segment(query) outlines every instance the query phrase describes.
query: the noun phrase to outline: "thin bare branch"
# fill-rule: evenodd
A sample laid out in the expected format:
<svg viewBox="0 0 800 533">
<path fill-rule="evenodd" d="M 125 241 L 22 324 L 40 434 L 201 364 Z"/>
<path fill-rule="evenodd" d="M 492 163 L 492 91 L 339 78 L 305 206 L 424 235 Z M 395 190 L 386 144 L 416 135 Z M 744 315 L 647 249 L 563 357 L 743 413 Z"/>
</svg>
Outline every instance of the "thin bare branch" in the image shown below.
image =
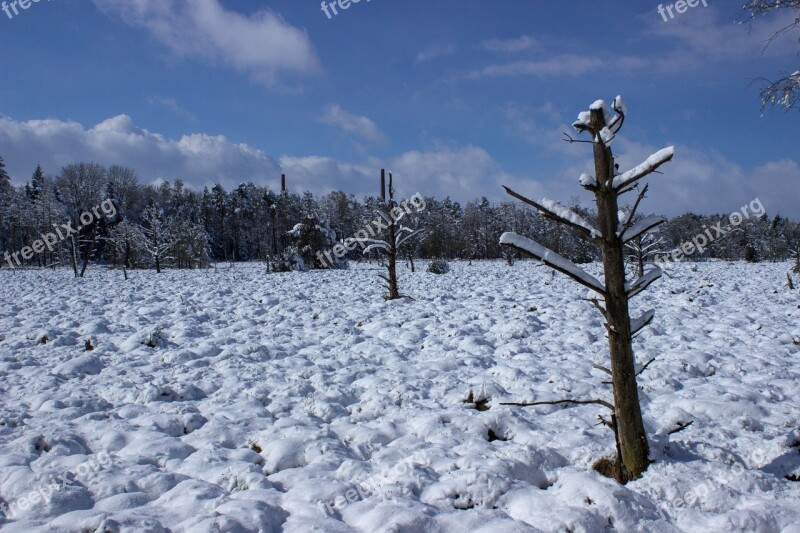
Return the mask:
<svg viewBox="0 0 800 533">
<path fill-rule="evenodd" d="M 649 188 L 649 184 L 646 184 L 644 188 L 640 192 L 630 212 L 626 218 L 626 220 L 619 234 L 620 236 L 624 234 L 632 224 L 635 214 L 641 202 L 644 198 Z"/>
<path fill-rule="evenodd" d="M 601 365 L 594 364 L 593 367 L 594 368 L 602 371 L 610 375 L 613 375 L 611 370 Z"/>
<path fill-rule="evenodd" d="M 570 143 L 570 144 L 577 143 L 593 144 L 593 141 L 591 141 L 576 139 L 572 137 L 568 134 L 567 133 L 563 133 L 564 137 L 565 137 L 564 141 Z"/>
<path fill-rule="evenodd" d="M 693 419 L 692 421 L 691 421 L 687 423 L 678 422 L 677 425 L 678 427 L 668 432 L 668 435 L 672 435 L 682 431 L 693 425 L 694 421 Z"/>
<path fill-rule="evenodd" d="M 642 374 L 656 359 L 657 358 L 653 357 L 646 363 L 642 366 L 642 368 L 635 374 L 638 376 Z"/>
<path fill-rule="evenodd" d="M 592 303 L 595 308 L 600 312 L 604 319 L 608 320 L 607 311 L 606 309 L 602 307 L 597 299 L 593 298 L 588 300 Z"/>
<path fill-rule="evenodd" d="M 555 405 L 568 404 L 583 405 L 592 404 L 601 405 L 608 408 L 613 412 L 615 410 L 613 405 L 608 402 L 599 399 L 595 400 L 576 400 L 569 399 L 565 400 L 548 401 L 532 402 L 524 402 L 520 403 L 514 402 L 501 402 L 500 405 L 504 405 L 524 407 L 544 405 Z"/>
</svg>

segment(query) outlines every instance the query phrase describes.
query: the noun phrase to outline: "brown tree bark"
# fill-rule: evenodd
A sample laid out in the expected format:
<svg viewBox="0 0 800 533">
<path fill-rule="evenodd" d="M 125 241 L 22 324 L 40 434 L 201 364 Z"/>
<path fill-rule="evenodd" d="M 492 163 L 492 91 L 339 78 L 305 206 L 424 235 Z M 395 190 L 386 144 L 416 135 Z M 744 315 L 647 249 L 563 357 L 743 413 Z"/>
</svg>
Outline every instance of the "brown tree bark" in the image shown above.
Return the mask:
<svg viewBox="0 0 800 533">
<path fill-rule="evenodd" d="M 625 271 L 624 242 L 617 234 L 619 224 L 618 213 L 618 192 L 613 189 L 614 159 L 610 148 L 597 141 L 594 146 L 595 170 L 599 186 L 596 195 L 599 229 L 602 235 L 601 244 L 605 275 L 606 305 L 615 413 L 621 457 L 619 459 L 624 467 L 623 475 L 627 478 L 637 478 L 647 469 L 649 449 L 641 413 L 635 367 L 635 360 L 632 348 L 631 327 L 629 315 L 629 300 L 625 287 L 626 278 Z M 602 110 L 591 110 L 591 128 L 598 133 L 606 125 Z"/>
<path fill-rule="evenodd" d="M 392 300 L 400 298 L 396 268 L 398 252 L 396 238 L 396 224 L 390 223 L 388 230 L 388 242 L 389 246 L 388 257 L 388 294 L 387 299 Z M 389 199 L 387 213 L 389 220 L 393 220 L 392 215 L 393 211 L 396 206 L 394 200 L 393 176 L 390 172 L 389 179 Z"/>
</svg>

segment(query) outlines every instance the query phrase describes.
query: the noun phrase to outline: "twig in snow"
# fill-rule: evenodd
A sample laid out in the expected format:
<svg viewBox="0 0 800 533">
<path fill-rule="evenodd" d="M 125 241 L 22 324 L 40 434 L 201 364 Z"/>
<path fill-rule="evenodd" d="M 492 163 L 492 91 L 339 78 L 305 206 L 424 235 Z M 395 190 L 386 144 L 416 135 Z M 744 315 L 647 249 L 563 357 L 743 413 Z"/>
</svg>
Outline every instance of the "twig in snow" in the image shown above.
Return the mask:
<svg viewBox="0 0 800 533">
<path fill-rule="evenodd" d="M 677 425 L 678 427 L 668 432 L 668 436 L 669 435 L 675 434 L 686 429 L 691 426 L 694 422 L 694 420 L 691 421 L 687 423 L 678 422 Z"/>
<path fill-rule="evenodd" d="M 523 407 L 543 405 L 577 404 L 578 405 L 595 404 L 604 406 L 613 411 L 614 411 L 613 405 L 603 400 L 576 400 L 568 399 L 566 400 L 545 401 L 535 402 L 500 402 L 500 405 L 505 405 Z"/>
</svg>

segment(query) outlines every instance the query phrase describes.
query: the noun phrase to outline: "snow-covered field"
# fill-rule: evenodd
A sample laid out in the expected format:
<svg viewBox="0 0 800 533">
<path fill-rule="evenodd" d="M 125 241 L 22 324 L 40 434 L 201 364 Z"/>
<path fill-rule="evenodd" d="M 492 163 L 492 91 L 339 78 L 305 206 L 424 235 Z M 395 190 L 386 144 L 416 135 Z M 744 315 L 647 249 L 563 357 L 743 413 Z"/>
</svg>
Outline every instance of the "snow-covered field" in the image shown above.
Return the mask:
<svg viewBox="0 0 800 533">
<path fill-rule="evenodd" d="M 120 272 L 91 268 L 87 280 L 74 280 L 69 271 L 0 272 L 0 497 L 12 518 L 0 520 L 4 531 L 488 531 L 800 531 L 800 484 L 785 477 L 800 474 L 800 292 L 786 290 L 786 264 L 678 264 L 634 302 L 639 310 L 656 307 L 656 320 L 634 343 L 640 364 L 658 357 L 639 378 L 654 462 L 642 479 L 623 487 L 591 470 L 593 462 L 614 452 L 611 431 L 596 422 L 601 406 L 507 408 L 498 402 L 574 398 L 609 398 L 607 376 L 591 366 L 606 363 L 607 349 L 599 314 L 583 299 L 587 291 L 529 261 L 510 268 L 501 263 L 455 264 L 447 276 L 402 270 L 401 289 L 416 301 L 382 302 L 377 266 L 357 266 L 348 271 L 266 275 L 259 264 L 190 272 L 133 272 L 126 282 Z M 464 402 L 471 390 L 473 400 L 489 399 L 486 411 Z M 669 437 L 678 422 L 695 424 Z"/>
</svg>

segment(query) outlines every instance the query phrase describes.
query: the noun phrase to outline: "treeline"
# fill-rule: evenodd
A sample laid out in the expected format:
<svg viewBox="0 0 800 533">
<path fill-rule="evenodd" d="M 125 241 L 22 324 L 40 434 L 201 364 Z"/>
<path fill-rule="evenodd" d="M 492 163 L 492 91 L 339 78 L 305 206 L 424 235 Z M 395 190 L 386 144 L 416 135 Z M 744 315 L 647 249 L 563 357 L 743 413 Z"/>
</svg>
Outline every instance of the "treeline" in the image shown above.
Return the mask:
<svg viewBox="0 0 800 533">
<path fill-rule="evenodd" d="M 317 255 L 372 224 L 381 201 L 378 197 L 357 198 L 340 190 L 318 198 L 307 192 L 301 195 L 282 192 L 249 183 L 228 191 L 219 185 L 196 192 L 179 181 L 154 185 L 140 183 L 133 169 L 117 166 L 108 168 L 92 163 L 78 163 L 65 167 L 57 176 L 47 176 L 38 166 L 26 186 L 13 188 L 0 160 L 0 253 L 3 257 L 1 268 L 71 266 L 79 276 L 92 262 L 134 268 L 202 268 L 213 262 L 265 261 L 272 269 L 283 270 L 322 267 Z M 413 258 L 472 259 L 495 259 L 506 257 L 498 242 L 502 232 L 512 231 L 525 235 L 579 264 L 599 259 L 597 250 L 566 229 L 515 201 L 492 204 L 484 198 L 463 205 L 451 199 L 425 198 L 426 208 L 415 214 L 408 224 L 427 232 L 409 253 Z M 686 259 L 699 260 L 714 258 L 728 260 L 777 261 L 789 259 L 800 249 L 800 225 L 782 217 L 765 215 L 748 219 Z M 664 252 L 684 244 L 722 221 L 728 225 L 728 216 L 687 214 L 668 221 L 653 238 L 649 251 Z M 75 231 L 61 230 L 58 241 L 37 253 L 30 253 L 32 244 L 66 223 Z M 81 215 L 96 209 L 104 202 L 114 206 L 113 215 L 105 213 L 83 225 Z M 594 219 L 592 211 L 573 204 L 572 208 L 588 220 Z M 349 254 L 350 261 L 363 259 L 359 248 Z"/>
</svg>

